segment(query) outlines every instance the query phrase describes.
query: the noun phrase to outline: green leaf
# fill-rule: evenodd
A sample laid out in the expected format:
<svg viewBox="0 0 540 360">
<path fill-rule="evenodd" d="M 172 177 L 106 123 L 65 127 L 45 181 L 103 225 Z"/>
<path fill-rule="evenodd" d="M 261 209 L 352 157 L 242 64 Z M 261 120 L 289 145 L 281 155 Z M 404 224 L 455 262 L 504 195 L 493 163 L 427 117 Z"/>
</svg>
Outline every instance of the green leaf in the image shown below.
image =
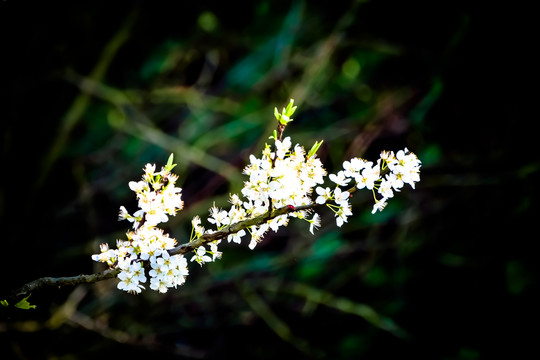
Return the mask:
<svg viewBox="0 0 540 360">
<path fill-rule="evenodd" d="M 297 108 L 297 106 L 294 106 L 290 111 L 290 115 L 288 116 L 292 116 Z"/>
<path fill-rule="evenodd" d="M 274 110 L 274 114 L 276 118 L 278 121 L 281 120 L 281 115 L 277 109 L 277 107 L 275 107 Z"/>
<path fill-rule="evenodd" d="M 29 295 L 23 299 L 16 304 L 14 306 L 18 308 L 26 310 L 31 309 L 36 309 L 36 305 L 30 305 L 30 303 L 26 300 L 31 296 Z"/>
<path fill-rule="evenodd" d="M 290 122 L 294 120 L 291 117 L 295 111 L 297 107 L 298 106 L 293 106 L 294 102 L 294 99 L 291 99 L 289 103 L 285 109 L 284 107 L 282 111 L 280 114 L 276 107 L 275 109 L 274 107 L 274 114 L 276 118 L 280 124 L 285 126 Z"/>
<path fill-rule="evenodd" d="M 277 140 L 277 132 L 274 128 L 272 136 L 269 137 L 269 139 L 272 139 Z"/>
<path fill-rule="evenodd" d="M 295 111 L 297 107 L 298 106 L 294 106 L 293 108 L 294 100 L 295 99 L 290 99 L 290 101 L 286 109 L 284 109 L 283 113 L 287 115 L 288 117 L 292 116 Z"/>
<path fill-rule="evenodd" d="M 323 142 L 323 140 L 319 141 L 321 142 L 317 142 L 317 140 L 310 150 L 307 156 L 307 158 L 309 158 L 314 155 L 318 150 L 320 146 Z"/>
<path fill-rule="evenodd" d="M 172 152 L 168 159 L 167 163 L 165 167 L 166 170 L 170 171 L 178 164 L 173 164 L 173 161 L 174 155 Z"/>
<path fill-rule="evenodd" d="M 2 300 L 1 299 L 0 304 L 5 307 L 9 306 L 9 304 L 7 300 Z"/>
</svg>

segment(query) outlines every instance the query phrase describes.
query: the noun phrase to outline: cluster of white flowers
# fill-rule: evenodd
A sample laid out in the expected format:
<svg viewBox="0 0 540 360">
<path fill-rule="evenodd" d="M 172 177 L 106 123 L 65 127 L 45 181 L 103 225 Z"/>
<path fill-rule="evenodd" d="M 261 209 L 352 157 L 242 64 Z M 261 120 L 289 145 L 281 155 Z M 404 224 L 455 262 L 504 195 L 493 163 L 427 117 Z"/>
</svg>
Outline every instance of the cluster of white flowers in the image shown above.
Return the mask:
<svg viewBox="0 0 540 360">
<path fill-rule="evenodd" d="M 275 151 L 271 151 L 271 147 L 267 144 L 260 159 L 250 155 L 250 163 L 244 168 L 243 173 L 249 177 L 241 192 L 245 201 L 235 194 L 231 195 L 230 200 L 232 205 L 229 211 L 222 210 L 215 207 L 211 207 L 208 222 L 216 226 L 216 230 L 208 230 L 206 233 L 216 231 L 244 220 L 251 219 L 266 213 L 271 209 L 281 208 L 287 206 L 295 208 L 299 206 L 312 204 L 311 194 L 315 186 L 324 182 L 325 171 L 320 160 L 315 154 L 307 156 L 303 147 L 297 144 L 293 149 L 290 137 L 286 137 L 283 141 L 274 138 L 275 144 Z M 250 249 L 254 248 L 268 230 L 277 231 L 280 226 L 287 226 L 290 216 L 303 219 L 311 223 L 311 231 L 320 225 L 320 217 L 315 213 L 311 219 L 306 219 L 307 211 L 296 211 L 279 216 L 257 225 L 253 225 L 247 229 L 251 236 Z M 200 263 L 213 260 L 221 254 L 215 248 L 210 251 L 213 256 L 209 256 L 199 248 L 193 259 Z M 202 236 L 205 232 L 199 217 L 195 217 L 192 222 L 193 227 L 192 239 Z M 228 236 L 226 240 L 240 243 L 242 237 L 247 234 L 244 229 Z"/>
<path fill-rule="evenodd" d="M 156 227 L 157 224 L 168 221 L 168 215 L 173 215 L 184 206 L 181 197 L 181 188 L 175 187 L 177 176 L 170 172 L 173 166 L 171 157 L 167 166 L 159 172 L 155 172 L 155 165 L 147 164 L 144 170 L 143 180 L 136 182 L 130 182 L 129 186 L 137 195 L 139 209 L 131 216 L 122 205 L 119 215 L 119 220 L 127 220 L 133 223 L 133 230 L 127 233 L 127 240 L 117 240 L 117 249 L 110 249 L 107 244 L 100 245 L 101 253 L 92 255 L 93 260 L 106 263 L 110 266 L 120 269 L 118 288 L 131 293 L 140 293 L 147 281 L 147 273 L 150 278 L 150 288 L 163 293 L 169 288 L 183 284 L 188 273 L 186 258 L 181 255 L 171 256 L 167 250 L 172 249 L 176 244 L 176 240 L 171 238 L 160 229 Z M 149 272 L 145 271 L 144 264 L 148 264 Z"/>
<path fill-rule="evenodd" d="M 419 171 L 421 164 L 417 157 L 406 149 L 398 152 L 395 156 L 393 152 L 383 152 L 375 164 L 357 157 L 343 163 L 343 169 L 336 174 L 330 174 L 329 179 L 336 184 L 335 188 L 316 186 L 323 184 L 326 172 L 315 153 L 321 143 L 316 143 L 307 156 L 303 147 L 297 144 L 293 148 L 290 136 L 280 141 L 274 132 L 274 147 L 266 145 L 260 158 L 250 154 L 250 162 L 242 172 L 249 177 L 241 191 L 244 201 L 237 194 L 231 195 L 230 201 L 232 205 L 228 211 L 212 206 L 208 220 L 216 229 L 206 230 L 202 227 L 200 218 L 196 216 L 192 222 L 193 227 L 191 240 L 199 238 L 205 234 L 209 234 L 239 222 L 269 213 L 269 210 L 290 207 L 292 211 L 241 230 L 227 236 L 228 242 L 241 243 L 241 239 L 249 233 L 251 237 L 248 248 L 253 249 L 269 229 L 277 231 L 280 226 L 287 226 L 290 217 L 300 218 L 310 223 L 310 233 L 320 226 L 320 216 L 312 210 L 293 211 L 300 206 L 319 204 L 328 206 L 335 214 L 337 226 L 341 227 L 353 213 L 349 200 L 352 192 L 364 188 L 373 191 L 375 202 L 372 212 L 381 211 L 386 205 L 387 199 L 393 196 L 393 191 L 399 191 L 406 182 L 414 188 L 414 183 L 419 181 Z M 207 250 L 202 246 L 198 248 L 192 259 L 200 264 L 218 259 L 222 254 L 217 249 L 220 240 L 210 243 L 211 249 Z M 276 109 L 275 114 L 280 126 L 284 126 L 293 119 L 289 118 L 295 110 L 292 99 L 289 105 L 281 114 Z M 317 196 L 314 203 L 311 196 L 315 187 Z M 351 187 L 345 191 L 339 187 Z M 308 219 L 308 213 L 313 213 L 312 217 Z M 376 191 L 381 196 L 379 200 L 376 195 Z"/>
<path fill-rule="evenodd" d="M 257 216 L 265 213 L 269 208 L 294 207 L 312 204 L 311 194 L 315 185 L 323 183 L 326 172 L 316 155 L 307 156 L 303 147 L 297 144 L 292 149 L 292 143 L 290 137 L 286 137 L 283 141 L 275 140 L 275 152 L 271 152 L 268 146 L 264 149 L 261 160 L 251 156 L 249 165 L 245 167 L 244 174 L 249 175 L 249 180 L 244 183 L 242 193 L 248 201 L 244 203 L 245 208 L 249 210 L 252 216 Z M 249 247 L 254 248 L 268 227 L 276 232 L 281 225 L 287 225 L 289 217 L 297 217 L 305 220 L 306 211 L 299 211 L 279 216 L 258 227 L 252 227 L 252 240 Z"/>
<path fill-rule="evenodd" d="M 165 168 L 159 173 L 155 173 L 155 165 L 147 164 L 141 181 L 137 182 L 133 181 L 129 182 L 130 189 L 136 193 L 140 210 L 136 211 L 132 217 L 123 206 L 120 209 L 119 219 L 122 220 L 126 219 L 133 223 L 133 228 L 137 229 L 144 215 L 144 221 L 147 226 L 154 226 L 160 223 L 168 221 L 168 215 L 174 216 L 178 210 L 183 208 L 183 202 L 181 199 L 181 194 L 182 189 L 174 186 L 178 177 Z"/>
<path fill-rule="evenodd" d="M 276 231 L 293 217 L 307 221 L 310 225 L 309 232 L 320 227 L 320 217 L 313 209 L 318 206 L 325 205 L 335 213 L 337 226 L 341 227 L 352 214 L 350 202 L 351 193 L 360 189 L 367 189 L 372 191 L 375 202 L 372 213 L 383 210 L 388 200 L 407 183 L 413 188 L 420 179 L 419 174 L 421 163 L 417 157 L 406 149 L 396 152 L 383 152 L 375 164 L 357 157 L 343 163 L 343 169 L 336 174 L 330 174 L 328 179 L 337 185 L 333 188 L 323 186 L 327 173 L 316 153 L 322 142 L 317 142 L 307 154 L 303 147 L 297 144 L 293 147 L 290 137 L 282 138 L 283 132 L 296 108 L 292 100 L 281 113 L 274 109 L 279 128 L 271 138 L 274 146 L 266 145 L 260 158 L 250 155 L 248 164 L 242 172 L 249 177 L 241 191 L 242 198 L 235 193 L 230 196 L 231 207 L 227 211 L 212 205 L 207 220 L 211 228 L 205 229 L 199 216 L 193 217 L 189 248 L 194 252 L 191 260 L 201 265 L 217 260 L 223 254 L 217 249 L 222 239 L 240 244 L 244 236 L 250 234 L 249 248 L 254 249 L 268 230 Z M 94 260 L 106 263 L 112 268 L 120 268 L 118 289 L 139 294 L 150 276 L 150 289 L 162 292 L 182 284 L 188 274 L 187 261 L 182 254 L 170 255 L 177 242 L 155 226 L 166 221 L 184 206 L 181 197 L 182 188 L 174 187 L 178 177 L 170 172 L 174 166 L 171 155 L 167 164 L 160 172 L 156 172 L 155 165 L 147 164 L 141 181 L 128 183 L 130 188 L 136 193 L 139 209 L 131 216 L 123 205 L 120 209 L 119 220 L 127 220 L 133 224 L 133 231 L 128 232 L 126 241 L 117 240 L 117 249 L 111 249 L 105 244 L 101 244 L 101 253 L 91 256 Z M 244 221 L 240 226 L 231 227 Z M 215 233 L 224 230 L 220 235 Z"/>
<path fill-rule="evenodd" d="M 316 203 L 325 204 L 334 211 L 337 225 L 341 227 L 348 217 L 352 214 L 349 199 L 352 190 L 361 189 L 372 190 L 375 202 L 372 213 L 383 210 L 387 204 L 388 199 L 393 197 L 393 191 L 400 191 L 404 184 L 409 184 L 414 190 L 416 182 L 420 181 L 420 171 L 421 163 L 417 156 L 406 148 L 396 153 L 383 151 L 376 163 L 357 158 L 352 159 L 343 163 L 343 169 L 336 174 L 329 174 L 330 180 L 336 184 L 336 189 L 317 187 L 316 191 L 318 195 Z M 352 179 L 355 184 L 347 191 L 342 191 L 340 186 L 348 186 Z M 380 195 L 381 199 L 377 198 L 376 193 Z M 335 204 L 328 203 L 331 199 Z"/>
</svg>

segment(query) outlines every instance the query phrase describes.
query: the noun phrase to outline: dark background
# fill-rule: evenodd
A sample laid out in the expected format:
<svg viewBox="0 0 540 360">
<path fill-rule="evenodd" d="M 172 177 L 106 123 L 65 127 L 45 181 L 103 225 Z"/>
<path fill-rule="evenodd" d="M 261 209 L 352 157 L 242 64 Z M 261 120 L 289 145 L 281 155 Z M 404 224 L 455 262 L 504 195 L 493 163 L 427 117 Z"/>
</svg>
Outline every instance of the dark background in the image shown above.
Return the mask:
<svg viewBox="0 0 540 360">
<path fill-rule="evenodd" d="M 0 103 L 2 168 L 0 202 L 2 254 L 0 295 L 42 276 L 68 276 L 104 270 L 90 259 L 101 243 L 123 238 L 129 224 L 115 221 L 121 204 L 133 212 L 137 205 L 126 183 L 138 179 L 147 161 L 162 166 L 173 151 L 187 208 L 167 224 L 167 231 L 181 243 L 189 239 L 191 217 L 206 214 L 212 203 L 226 208 L 228 194 L 240 191 L 243 179 L 240 173 L 251 152 L 257 156 L 273 128 L 273 106 L 283 107 L 292 96 L 300 107 L 286 134 L 309 149 L 315 140 L 326 140 L 319 153 L 330 173 L 339 169 L 342 161 L 356 155 L 375 160 L 381 150 L 411 149 L 423 162 L 420 184 L 397 195 L 383 212 L 372 216 L 370 193 L 356 195 L 353 202 L 354 216 L 341 228 L 337 228 L 330 212 L 323 212 L 323 228 L 312 237 L 305 222 L 294 222 L 277 233 L 269 233 L 253 252 L 242 246 L 222 244 L 223 260 L 201 267 L 192 262 L 185 286 L 162 295 L 148 291 L 136 297 L 116 290 L 116 280 L 71 288 L 41 290 L 29 297 L 36 310 L 0 309 L 1 358 L 93 358 L 109 354 L 156 355 L 166 358 L 273 358 L 284 354 L 299 358 L 380 359 L 401 356 L 423 359 L 492 359 L 495 355 L 516 358 L 537 353 L 538 303 L 537 229 L 539 162 L 536 154 L 538 114 L 526 110 L 536 103 L 536 87 L 532 12 L 513 4 L 481 6 L 468 2 L 388 1 L 342 2 L 258 1 L 245 5 L 226 3 L 204 6 L 198 1 L 175 6 L 147 2 L 35 3 L 0 1 L 2 99 Z"/>
</svg>

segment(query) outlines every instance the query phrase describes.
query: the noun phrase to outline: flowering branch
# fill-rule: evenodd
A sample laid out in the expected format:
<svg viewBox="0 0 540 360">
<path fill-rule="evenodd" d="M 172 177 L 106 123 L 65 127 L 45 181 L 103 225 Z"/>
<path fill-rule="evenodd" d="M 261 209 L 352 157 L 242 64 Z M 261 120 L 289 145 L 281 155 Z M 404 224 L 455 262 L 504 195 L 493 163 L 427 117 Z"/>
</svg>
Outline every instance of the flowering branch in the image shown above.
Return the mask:
<svg viewBox="0 0 540 360">
<path fill-rule="evenodd" d="M 256 226 L 282 215 L 286 215 L 294 212 L 310 210 L 324 206 L 317 203 L 295 207 L 291 206 L 287 206 L 267 212 L 254 218 L 241 221 L 225 227 L 219 231 L 212 233 L 207 233 L 193 241 L 175 247 L 169 250 L 168 251 L 170 255 L 176 255 L 189 253 L 199 247 L 215 241 L 221 240 L 226 238 L 252 226 Z M 354 187 L 351 191 L 356 191 Z"/>
<path fill-rule="evenodd" d="M 228 236 L 248 227 L 262 223 L 263 221 L 272 219 L 278 216 L 287 214 L 294 211 L 307 210 L 323 206 L 319 204 L 304 205 L 297 208 L 285 207 L 272 211 L 271 214 L 264 214 L 252 219 L 242 221 L 229 226 L 217 232 L 210 234 L 205 234 L 193 242 L 182 244 L 167 251 L 171 256 L 185 254 L 190 252 L 197 248 L 213 241 L 224 239 Z M 91 274 L 68 277 L 45 277 L 37 279 L 26 284 L 13 292 L 9 298 L 5 300 L 8 304 L 21 299 L 42 288 L 52 286 L 72 286 L 82 284 L 88 284 L 114 278 L 121 272 L 119 267 L 114 269 L 108 269 L 102 272 Z"/>
<path fill-rule="evenodd" d="M 184 284 L 189 273 L 187 259 L 183 256 L 190 252 L 195 252 L 190 260 L 202 265 L 220 258 L 222 254 L 217 248 L 223 239 L 240 244 L 243 236 L 250 234 L 249 248 L 254 249 L 266 232 L 287 225 L 290 218 L 296 218 L 309 222 L 311 233 L 320 226 L 320 218 L 315 209 L 325 206 L 334 212 L 337 226 L 341 227 L 353 213 L 349 201 L 352 192 L 365 188 L 372 192 L 374 200 L 372 213 L 383 210 L 390 198 L 407 183 L 413 188 L 420 179 L 419 175 L 421 162 L 413 153 L 405 149 L 396 153 L 384 151 L 375 163 L 357 157 L 343 162 L 343 170 L 327 176 L 336 187 L 321 187 L 327 174 L 316 154 L 322 142 L 316 142 L 307 154 L 302 146 L 296 144 L 293 148 L 290 136 L 283 139 L 283 134 L 296 108 L 292 99 L 281 113 L 276 108 L 274 112 L 278 125 L 271 138 L 275 146 L 266 145 L 260 158 L 250 155 L 250 162 L 242 172 L 250 178 L 245 183 L 240 195 L 230 194 L 231 207 L 228 211 L 212 206 L 207 222 L 215 228 L 205 229 L 199 215 L 193 218 L 190 242 L 179 245 L 158 226 L 183 208 L 181 196 L 182 189 L 175 186 L 178 176 L 172 173 L 174 166 L 172 153 L 163 169 L 157 173 L 155 165 L 147 164 L 141 181 L 129 183 L 130 189 L 136 193 L 139 209 L 131 215 L 124 206 L 120 207 L 119 220 L 131 221 L 133 230 L 126 234 L 128 240 L 117 240 L 117 249 L 110 249 L 108 244 L 102 244 L 100 254 L 92 255 L 92 259 L 109 265 L 109 270 L 96 274 L 57 278 L 42 278 L 27 284 L 14 293 L 14 298 L 20 298 L 44 286 L 91 283 L 115 277 L 120 278 L 117 288 L 132 293 L 140 293 L 148 279 L 150 288 L 163 293 L 172 287 Z M 318 196 L 313 200 L 313 189 Z"/>
</svg>

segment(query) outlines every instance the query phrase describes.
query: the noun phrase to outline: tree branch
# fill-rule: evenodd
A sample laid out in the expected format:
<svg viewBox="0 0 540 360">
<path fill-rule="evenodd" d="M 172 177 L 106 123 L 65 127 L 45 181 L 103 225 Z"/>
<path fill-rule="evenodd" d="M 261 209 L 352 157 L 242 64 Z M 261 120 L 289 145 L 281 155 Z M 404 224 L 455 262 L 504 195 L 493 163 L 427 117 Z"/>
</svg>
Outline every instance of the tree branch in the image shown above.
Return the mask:
<svg viewBox="0 0 540 360">
<path fill-rule="evenodd" d="M 120 273 L 120 269 L 108 269 L 98 273 L 68 277 L 45 277 L 37 279 L 26 284 L 12 293 L 8 298 L 1 300 L 7 300 L 10 305 L 15 304 L 35 291 L 48 286 L 72 286 L 85 283 L 92 283 L 116 277 Z"/>
<path fill-rule="evenodd" d="M 195 240 L 175 247 L 167 251 L 171 255 L 175 255 L 188 253 L 201 246 L 214 241 L 223 239 L 232 234 L 255 225 L 260 225 L 278 216 L 288 214 L 294 212 L 313 209 L 324 205 L 318 204 L 310 204 L 296 207 L 287 206 L 267 212 L 251 219 L 244 220 L 226 227 L 216 232 L 210 234 L 206 234 Z M 37 279 L 26 284 L 14 291 L 9 297 L 0 299 L 1 300 L 7 300 L 9 304 L 14 304 L 31 294 L 31 293 L 44 287 L 53 286 L 73 286 L 85 283 L 93 283 L 104 280 L 114 278 L 120 273 L 120 269 L 116 268 L 106 270 L 98 273 L 68 277 L 45 277 Z"/>
<path fill-rule="evenodd" d="M 311 210 L 325 206 L 326 203 L 321 204 L 314 203 L 295 207 L 291 206 L 287 206 L 276 209 L 270 210 L 265 213 L 253 218 L 244 220 L 227 226 L 220 230 L 213 233 L 208 233 L 188 243 L 185 243 L 168 250 L 170 255 L 176 255 L 188 253 L 203 245 L 214 241 L 223 239 L 239 231 L 250 227 L 254 225 L 260 225 L 278 216 L 300 211 Z M 9 304 L 14 304 L 31 294 L 32 292 L 48 286 L 73 286 L 85 283 L 93 283 L 113 278 L 120 274 L 120 269 L 116 268 L 106 270 L 98 273 L 68 277 L 45 277 L 37 279 L 26 284 L 12 293 L 8 298 L 0 298 L 0 300 L 7 300 Z M 347 190 L 351 195 L 357 191 L 356 185 Z"/>
<path fill-rule="evenodd" d="M 208 233 L 203 235 L 199 238 L 188 243 L 182 244 L 169 250 L 168 251 L 170 255 L 185 254 L 201 246 L 214 241 L 226 238 L 226 237 L 239 231 L 250 227 L 254 225 L 262 224 L 278 216 L 288 214 L 294 212 L 305 210 L 313 209 L 324 205 L 314 203 L 314 204 L 303 205 L 296 207 L 290 207 L 286 206 L 281 208 L 272 210 L 253 218 L 245 220 L 229 225 L 218 231 L 210 234 Z"/>
</svg>

